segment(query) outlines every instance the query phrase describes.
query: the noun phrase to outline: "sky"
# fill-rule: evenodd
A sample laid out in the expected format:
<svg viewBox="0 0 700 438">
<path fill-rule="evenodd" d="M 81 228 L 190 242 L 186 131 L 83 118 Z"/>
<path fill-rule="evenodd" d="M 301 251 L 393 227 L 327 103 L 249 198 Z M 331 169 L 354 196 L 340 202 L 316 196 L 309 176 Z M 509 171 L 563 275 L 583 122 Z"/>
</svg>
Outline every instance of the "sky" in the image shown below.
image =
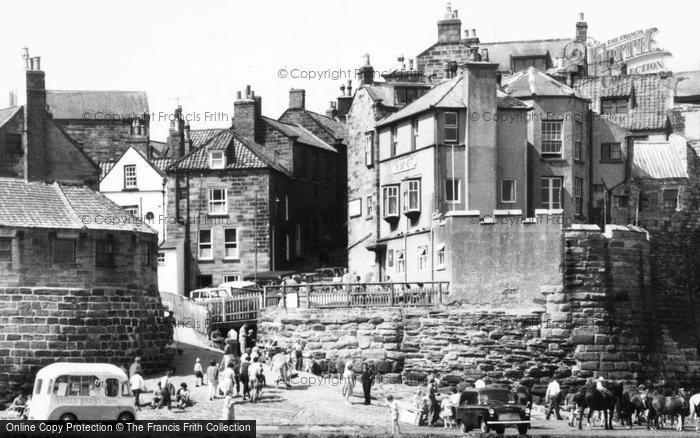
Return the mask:
<svg viewBox="0 0 700 438">
<path fill-rule="evenodd" d="M 339 92 L 339 87 L 362 61 L 362 55 L 369 52 L 375 71 L 393 70 L 400 54 L 411 59 L 437 41 L 437 21 L 443 17 L 446 1 L 347 0 L 187 1 L 31 1 L 4 3 L 0 33 L 0 107 L 6 107 L 8 93 L 22 77 L 21 47 L 29 47 L 30 56 L 40 56 L 48 89 L 79 90 L 137 90 L 147 92 L 152 115 L 151 139 L 166 140 L 170 115 L 179 102 L 191 122 L 192 129 L 229 126 L 236 92 L 248 85 L 262 98 L 262 112 L 275 119 L 287 108 L 289 88 L 306 89 L 306 108 L 323 114 Z M 635 30 L 658 27 L 657 45 L 674 53 L 666 63 L 671 71 L 700 70 L 700 26 L 696 26 L 700 11 L 700 2 L 668 0 L 663 2 L 613 1 L 562 2 L 558 1 L 511 1 L 483 2 L 452 0 L 452 8 L 458 10 L 463 29 L 475 29 L 482 42 L 574 37 L 578 12 L 584 12 L 589 35 L 601 42 Z"/>
</svg>

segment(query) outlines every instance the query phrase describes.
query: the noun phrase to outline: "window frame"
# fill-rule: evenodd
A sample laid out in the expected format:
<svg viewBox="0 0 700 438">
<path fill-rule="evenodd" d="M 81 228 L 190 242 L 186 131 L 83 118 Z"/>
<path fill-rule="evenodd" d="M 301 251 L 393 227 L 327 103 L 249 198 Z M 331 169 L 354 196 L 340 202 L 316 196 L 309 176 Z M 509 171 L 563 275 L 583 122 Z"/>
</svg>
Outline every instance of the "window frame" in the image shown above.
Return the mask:
<svg viewBox="0 0 700 438">
<path fill-rule="evenodd" d="M 209 169 L 224 169 L 227 163 L 225 151 L 223 150 L 210 150 L 209 153 Z M 220 154 L 220 158 L 214 158 L 214 154 Z"/>
<path fill-rule="evenodd" d="M 392 249 L 388 249 L 387 252 L 387 268 L 393 268 L 395 264 L 394 261 L 394 250 Z"/>
<path fill-rule="evenodd" d="M 513 204 L 517 202 L 517 179 L 502 179 L 501 182 L 501 203 Z M 504 196 L 504 190 L 506 182 L 512 182 L 511 191 L 512 199 L 506 200 Z"/>
<path fill-rule="evenodd" d="M 406 271 L 406 265 L 405 254 L 404 250 L 396 250 L 396 261 L 395 259 L 396 266 L 396 270 L 397 274 L 404 274 Z"/>
<path fill-rule="evenodd" d="M 459 112 L 453 111 L 445 111 L 443 114 L 443 139 L 444 143 L 458 143 L 459 139 Z M 448 116 L 454 116 L 455 120 L 453 125 L 452 123 L 448 124 Z M 454 132 L 454 138 L 448 136 L 448 132 Z"/>
<path fill-rule="evenodd" d="M 222 280 L 223 278 L 223 283 L 229 282 L 240 281 L 240 275 L 230 274 L 224 274 Z"/>
<path fill-rule="evenodd" d="M 428 271 L 429 266 L 428 259 L 428 245 L 422 245 L 417 248 L 418 271 L 423 272 Z"/>
<path fill-rule="evenodd" d="M 123 166 L 123 184 L 124 182 L 123 190 L 133 190 L 138 188 L 138 182 L 136 168 L 136 164 L 127 164 Z M 133 170 L 133 176 L 128 174 Z"/>
<path fill-rule="evenodd" d="M 210 216 L 223 216 L 228 215 L 228 207 L 227 200 L 228 202 L 227 189 L 225 188 L 209 188 L 207 191 L 207 214 Z M 223 193 L 223 198 L 213 200 L 211 195 L 215 192 L 219 192 Z M 223 211 L 212 211 L 212 205 L 223 205 Z"/>
<path fill-rule="evenodd" d="M 113 238 L 105 238 L 101 239 L 95 239 L 95 267 L 110 268 L 114 267 L 115 263 L 116 243 Z M 103 249 L 109 246 L 109 252 Z"/>
<path fill-rule="evenodd" d="M 415 151 L 417 149 L 419 136 L 419 119 L 414 117 L 411 121 L 411 151 Z"/>
<path fill-rule="evenodd" d="M 445 202 L 452 204 L 456 204 L 461 203 L 461 179 L 457 178 L 445 178 L 444 191 L 445 189 Z M 451 183 L 453 194 L 454 199 L 455 186 L 456 190 L 457 198 L 452 200 L 448 200 L 448 193 L 447 189 L 450 184 L 447 184 L 452 180 L 452 185 Z M 455 184 L 456 181 L 456 185 Z"/>
<path fill-rule="evenodd" d="M 663 189 L 662 194 L 662 205 L 663 209 L 674 209 L 674 210 L 678 209 L 679 204 L 679 200 L 680 190 L 677 188 L 673 189 Z M 672 197 L 667 197 L 666 192 L 676 192 Z M 671 201 L 673 201 L 673 206 L 666 204 Z"/>
<path fill-rule="evenodd" d="M 583 161 L 583 154 L 582 150 L 583 138 L 583 123 L 579 121 L 574 121 L 574 144 L 573 157 L 575 161 Z"/>
<path fill-rule="evenodd" d="M 164 265 L 166 261 L 165 251 L 158 251 L 157 256 L 157 264 L 160 265 Z"/>
<path fill-rule="evenodd" d="M 601 145 L 601 152 L 600 161 L 604 163 L 619 163 L 623 162 L 622 149 L 622 144 L 618 142 L 602 142 Z M 615 151 L 619 154 L 619 158 L 613 158 L 613 151 Z"/>
<path fill-rule="evenodd" d="M 365 139 L 364 137 L 365 143 L 364 148 L 365 148 L 364 152 L 365 158 L 365 166 L 370 167 L 374 165 L 374 132 L 370 131 L 365 133 Z"/>
<path fill-rule="evenodd" d="M 564 140 L 563 129 L 564 125 L 562 120 L 548 119 L 550 120 L 542 120 L 540 126 L 540 132 L 541 154 L 546 157 L 559 157 L 563 156 L 563 138 Z M 545 150 L 545 146 L 556 146 L 558 143 L 558 150 L 554 151 L 555 150 Z M 551 126 L 552 128 L 546 128 L 546 126 Z M 558 129 L 553 129 L 555 126 Z M 558 130 L 558 136 L 556 135 Z M 550 149 L 550 147 L 546 148 Z"/>
<path fill-rule="evenodd" d="M 0 243 L 3 243 L 0 246 L 0 262 L 6 263 L 7 262 L 12 262 L 13 258 L 13 237 L 0 237 Z M 3 248 L 5 243 L 7 245 L 7 249 Z"/>
<path fill-rule="evenodd" d="M 574 194 L 575 214 L 580 217 L 583 216 L 583 211 L 584 189 L 584 183 L 583 178 L 578 177 L 574 177 Z"/>
<path fill-rule="evenodd" d="M 630 109 L 630 96 L 619 96 L 615 97 L 600 97 L 600 115 L 607 115 L 628 114 Z M 606 112 L 606 108 L 611 109 L 612 106 L 613 112 L 607 111 Z M 624 112 L 619 110 L 624 107 Z M 624 105 L 621 105 L 622 101 L 624 101 Z"/>
<path fill-rule="evenodd" d="M 437 246 L 436 251 L 436 270 L 441 270 L 445 269 L 446 265 L 446 254 L 445 245 L 446 244 L 442 243 Z"/>
<path fill-rule="evenodd" d="M 540 204 L 541 208 L 548 210 L 561 210 L 563 207 L 562 193 L 563 189 L 563 178 L 560 176 L 540 176 Z M 559 181 L 558 192 L 558 198 L 555 203 L 559 205 L 556 208 L 553 199 L 554 185 L 550 183 L 553 181 Z M 549 183 L 546 185 L 548 194 L 548 200 L 546 208 L 545 206 L 545 201 L 542 197 L 542 193 L 545 186 L 543 183 L 546 179 Z"/>
<path fill-rule="evenodd" d="M 400 213 L 400 207 L 399 196 L 400 188 L 399 184 L 390 184 L 382 187 L 382 216 L 385 218 L 398 218 Z M 395 198 L 395 211 L 391 212 L 388 212 L 388 202 L 390 198 Z M 391 196 L 389 196 L 388 193 L 390 190 L 396 192 Z"/>
<path fill-rule="evenodd" d="M 76 239 L 72 238 L 54 238 L 52 241 L 52 259 L 54 263 L 75 263 L 77 258 L 77 244 Z M 70 250 L 63 251 L 58 251 L 58 246 L 69 241 L 72 245 L 72 257 L 64 259 L 57 257 L 58 254 L 67 254 L 71 252 Z"/>
<path fill-rule="evenodd" d="M 368 220 L 374 216 L 373 205 L 373 195 L 370 195 L 366 197 L 366 216 Z"/>
<path fill-rule="evenodd" d="M 421 210 L 421 183 L 420 179 L 408 179 L 403 182 L 404 189 L 403 194 L 403 213 L 419 213 Z M 411 196 L 412 192 L 416 194 L 415 199 L 416 205 L 412 207 L 411 204 Z M 412 185 L 416 185 L 413 188 Z"/>
<path fill-rule="evenodd" d="M 197 248 L 197 259 L 204 261 L 210 261 L 214 259 L 213 248 L 213 234 L 212 229 L 201 229 L 198 231 Z M 209 241 L 202 241 L 202 233 L 208 233 L 209 237 Z M 207 249 L 210 251 L 209 257 L 205 257 L 202 255 L 202 251 Z"/>
<path fill-rule="evenodd" d="M 223 248 L 224 260 L 240 260 L 240 241 L 239 236 L 238 229 L 233 227 L 227 227 L 223 229 L 224 235 L 223 244 Z M 228 241 L 227 232 L 232 231 L 235 233 L 235 240 Z M 229 248 L 229 244 L 235 252 L 235 256 L 231 256 L 227 255 L 227 251 Z"/>
<path fill-rule="evenodd" d="M 395 124 L 390 127 L 390 157 L 394 157 L 397 155 L 398 145 L 398 126 Z"/>
<path fill-rule="evenodd" d="M 122 206 L 122 209 L 134 217 L 139 217 L 139 211 L 140 213 L 139 206 L 137 205 L 129 205 L 127 206 Z"/>
</svg>

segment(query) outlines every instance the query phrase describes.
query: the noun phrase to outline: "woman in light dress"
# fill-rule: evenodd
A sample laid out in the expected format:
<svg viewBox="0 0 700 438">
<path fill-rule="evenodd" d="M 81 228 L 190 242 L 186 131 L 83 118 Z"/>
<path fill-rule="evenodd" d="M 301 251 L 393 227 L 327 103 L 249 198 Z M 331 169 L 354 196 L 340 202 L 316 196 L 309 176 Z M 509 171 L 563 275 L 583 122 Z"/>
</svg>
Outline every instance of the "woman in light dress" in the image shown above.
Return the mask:
<svg viewBox="0 0 700 438">
<path fill-rule="evenodd" d="M 352 363 L 347 363 L 344 371 L 342 377 L 342 382 L 341 393 L 344 397 L 347 403 L 351 405 L 350 398 L 353 393 L 354 382 L 355 383 L 353 370 Z"/>
</svg>

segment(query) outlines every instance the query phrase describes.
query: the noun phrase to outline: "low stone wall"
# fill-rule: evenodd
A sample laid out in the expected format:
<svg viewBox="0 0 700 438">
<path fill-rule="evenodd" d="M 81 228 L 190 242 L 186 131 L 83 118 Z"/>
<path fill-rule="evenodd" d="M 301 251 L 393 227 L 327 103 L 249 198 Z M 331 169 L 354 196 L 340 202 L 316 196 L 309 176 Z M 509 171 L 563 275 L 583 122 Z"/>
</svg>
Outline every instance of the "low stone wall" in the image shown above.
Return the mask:
<svg viewBox="0 0 700 438">
<path fill-rule="evenodd" d="M 20 391 L 30 392 L 36 372 L 45 366 L 58 361 L 79 362 L 105 362 L 120 365 L 128 365 L 136 355 L 141 355 L 145 372 L 161 370 L 168 365 L 168 358 L 164 347 L 172 337 L 172 327 L 166 323 L 159 293 L 139 289 L 111 288 L 78 289 L 70 288 L 0 288 L 0 403 L 6 402 Z"/>
</svg>

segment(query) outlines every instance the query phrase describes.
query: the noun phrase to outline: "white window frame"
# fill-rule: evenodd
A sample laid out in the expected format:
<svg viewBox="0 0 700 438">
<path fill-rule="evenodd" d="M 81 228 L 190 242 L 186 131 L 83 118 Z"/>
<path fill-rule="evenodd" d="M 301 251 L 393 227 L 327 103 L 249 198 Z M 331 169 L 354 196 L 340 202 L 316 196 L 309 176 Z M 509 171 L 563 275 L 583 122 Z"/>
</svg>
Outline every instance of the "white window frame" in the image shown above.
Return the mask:
<svg viewBox="0 0 700 438">
<path fill-rule="evenodd" d="M 211 229 L 204 229 L 198 231 L 198 260 L 213 260 L 213 233 Z M 208 241 L 202 241 L 202 233 L 208 233 L 209 239 Z M 209 250 L 209 255 L 205 256 L 203 255 L 205 250 Z"/>
<path fill-rule="evenodd" d="M 403 203 L 403 212 L 421 212 L 421 184 L 419 179 L 412 179 L 404 182 Z M 412 206 L 411 203 L 411 193 L 416 193 L 416 205 Z"/>
<path fill-rule="evenodd" d="M 240 257 L 240 249 L 238 228 L 224 228 L 224 233 L 223 252 L 225 260 L 238 260 Z M 227 235 L 227 231 L 233 231 L 235 234 L 235 240 L 228 240 Z M 233 251 L 233 253 L 229 253 L 229 249 Z"/>
<path fill-rule="evenodd" d="M 139 206 L 137 205 L 130 205 L 128 206 L 123 206 L 122 208 L 132 216 L 134 217 L 138 217 L 139 215 Z"/>
<path fill-rule="evenodd" d="M 563 181 L 561 177 L 557 176 L 541 176 L 541 189 L 540 194 L 546 187 L 548 194 L 548 200 L 546 204 L 544 199 L 541 199 L 541 205 L 543 209 L 552 210 L 558 210 L 562 208 L 562 199 Z M 554 181 L 559 181 L 558 191 L 558 195 L 555 202 L 553 195 L 555 191 L 554 184 L 551 183 Z M 546 185 L 543 183 L 547 181 Z"/>
<path fill-rule="evenodd" d="M 373 216 L 373 196 L 371 195 L 366 197 L 366 217 L 368 218 L 372 218 Z"/>
<path fill-rule="evenodd" d="M 444 114 L 443 135 L 443 139 L 445 143 L 457 143 L 459 139 L 459 113 L 454 111 L 446 111 Z M 452 123 L 448 124 L 448 115 L 454 115 L 455 120 L 454 124 Z M 448 132 L 450 133 L 454 132 L 454 136 L 448 136 Z"/>
<path fill-rule="evenodd" d="M 368 168 L 374 164 L 374 132 L 366 132 L 365 135 L 365 151 L 364 149 L 365 157 L 365 164 Z"/>
<path fill-rule="evenodd" d="M 165 264 L 166 259 L 165 252 L 163 251 L 158 251 L 157 258 L 157 262 L 160 266 L 161 265 Z"/>
<path fill-rule="evenodd" d="M 447 203 L 461 203 L 461 180 L 458 178 L 446 178 L 444 186 L 445 194 L 445 199 Z M 450 200 L 448 198 L 448 193 L 447 188 L 449 185 L 452 181 L 453 198 L 454 198 L 455 190 L 456 188 L 456 199 Z"/>
<path fill-rule="evenodd" d="M 441 270 L 445 269 L 445 264 L 446 266 L 445 259 L 446 255 L 445 250 L 445 245 L 446 244 L 442 243 L 437 246 L 436 251 L 436 268 L 437 270 Z"/>
<path fill-rule="evenodd" d="M 387 268 L 393 268 L 395 264 L 394 254 L 394 250 L 392 249 L 388 249 L 387 252 Z"/>
<path fill-rule="evenodd" d="M 574 160 L 578 161 L 582 161 L 582 149 L 583 127 L 583 123 L 575 120 L 574 125 Z"/>
<path fill-rule="evenodd" d="M 208 208 L 207 210 L 209 215 L 228 215 L 227 200 L 227 190 L 224 188 L 214 188 L 212 189 L 208 189 Z M 212 199 L 215 192 L 219 192 L 223 193 L 223 199 Z M 223 206 L 223 211 L 214 211 L 217 210 L 214 206 Z"/>
<path fill-rule="evenodd" d="M 392 125 L 391 128 L 391 145 L 390 156 L 393 157 L 397 155 L 398 147 L 398 126 L 396 125 Z"/>
<path fill-rule="evenodd" d="M 563 120 L 543 120 L 541 123 L 541 152 L 543 155 L 554 156 L 562 156 L 563 140 Z"/>
<path fill-rule="evenodd" d="M 397 250 L 396 253 L 396 261 L 395 259 L 396 266 L 396 270 L 397 274 L 401 274 L 405 273 L 406 267 L 404 250 Z"/>
<path fill-rule="evenodd" d="M 583 178 L 575 177 L 574 180 L 574 191 L 575 211 L 576 216 L 583 216 Z"/>
<path fill-rule="evenodd" d="M 222 169 L 226 167 L 226 158 L 225 154 L 223 150 L 213 150 L 209 152 L 209 165 L 210 169 Z M 220 156 L 215 158 L 215 154 Z"/>
<path fill-rule="evenodd" d="M 416 249 L 418 250 L 417 255 L 418 266 L 418 270 L 422 272 L 428 270 L 428 246 L 420 246 Z"/>
<path fill-rule="evenodd" d="M 517 203 L 517 180 L 513 179 L 501 179 L 501 203 Z M 512 195 L 512 199 L 506 199 L 504 196 L 505 192 L 504 191 L 504 186 L 506 182 L 512 182 L 512 187 L 510 195 Z"/>
<path fill-rule="evenodd" d="M 384 217 L 399 217 L 399 185 L 393 184 L 395 185 L 387 185 L 382 188 L 383 203 L 382 205 L 383 209 L 382 213 Z M 395 198 L 395 211 L 389 211 L 389 198 Z"/>
<path fill-rule="evenodd" d="M 414 151 L 416 150 L 418 146 L 419 134 L 419 118 L 415 118 L 411 120 L 412 138 L 411 150 Z"/>
<path fill-rule="evenodd" d="M 135 164 L 123 165 L 124 179 L 124 189 L 134 189 L 138 187 L 137 179 L 136 166 Z"/>
<path fill-rule="evenodd" d="M 223 283 L 230 282 L 240 281 L 240 275 L 229 274 L 225 274 L 224 276 L 223 274 Z"/>
</svg>

